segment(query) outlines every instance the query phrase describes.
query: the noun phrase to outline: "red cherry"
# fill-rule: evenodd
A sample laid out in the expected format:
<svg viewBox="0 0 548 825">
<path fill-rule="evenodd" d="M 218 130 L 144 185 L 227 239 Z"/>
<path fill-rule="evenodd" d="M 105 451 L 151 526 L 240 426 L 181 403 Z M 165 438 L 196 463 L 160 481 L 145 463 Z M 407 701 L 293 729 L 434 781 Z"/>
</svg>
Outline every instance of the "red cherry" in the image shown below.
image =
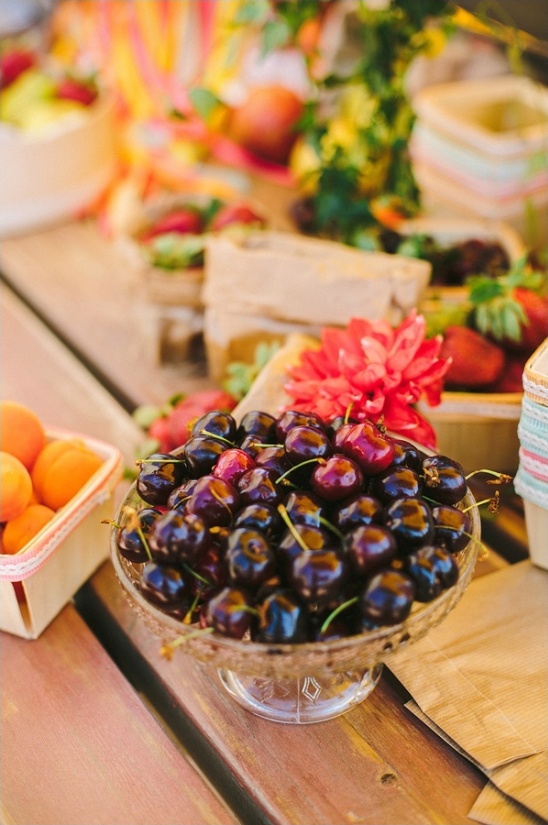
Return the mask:
<svg viewBox="0 0 548 825">
<path fill-rule="evenodd" d="M 32 52 L 16 49 L 2 55 L 0 59 L 0 88 L 6 88 L 17 79 L 17 77 L 25 71 L 34 66 L 36 62 L 36 57 Z"/>
<path fill-rule="evenodd" d="M 394 459 L 396 450 L 392 439 L 384 435 L 369 422 L 364 422 L 355 425 L 347 432 L 342 440 L 341 451 L 356 462 L 367 476 L 378 474 L 388 467 Z"/>
<path fill-rule="evenodd" d="M 146 242 L 159 235 L 168 233 L 187 234 L 200 234 L 203 230 L 204 225 L 202 216 L 197 210 L 189 208 L 180 208 L 172 211 L 159 218 L 140 235 L 140 240 Z"/>
<path fill-rule="evenodd" d="M 211 222 L 211 231 L 218 231 L 233 224 L 257 224 L 262 227 L 265 223 L 264 218 L 262 217 L 248 205 L 243 203 L 238 203 L 234 204 L 228 204 L 220 208 Z"/>
</svg>

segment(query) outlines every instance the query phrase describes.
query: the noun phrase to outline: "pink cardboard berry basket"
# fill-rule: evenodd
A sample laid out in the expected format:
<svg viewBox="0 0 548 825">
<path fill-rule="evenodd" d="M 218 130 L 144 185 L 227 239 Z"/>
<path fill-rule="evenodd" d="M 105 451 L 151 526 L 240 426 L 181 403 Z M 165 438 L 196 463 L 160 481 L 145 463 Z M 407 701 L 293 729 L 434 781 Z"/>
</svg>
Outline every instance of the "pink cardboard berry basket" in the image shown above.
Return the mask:
<svg viewBox="0 0 548 825">
<path fill-rule="evenodd" d="M 523 384 L 524 390 L 518 430 L 519 442 L 519 466 L 514 483 L 516 491 L 523 499 L 530 558 L 533 563 L 548 570 L 548 375 L 548 337 L 533 354 L 526 363 L 523 375 Z"/>
<path fill-rule="evenodd" d="M 116 448 L 102 441 L 55 429 L 47 429 L 48 440 L 80 438 L 92 450 L 104 460 L 102 465 L 69 503 L 60 509 L 49 523 L 16 555 L 0 554 L 0 630 L 28 639 L 36 639 L 70 600 L 78 590 L 109 555 L 108 529 L 100 522 L 112 518 L 112 498 L 123 473 L 123 457 Z"/>
</svg>

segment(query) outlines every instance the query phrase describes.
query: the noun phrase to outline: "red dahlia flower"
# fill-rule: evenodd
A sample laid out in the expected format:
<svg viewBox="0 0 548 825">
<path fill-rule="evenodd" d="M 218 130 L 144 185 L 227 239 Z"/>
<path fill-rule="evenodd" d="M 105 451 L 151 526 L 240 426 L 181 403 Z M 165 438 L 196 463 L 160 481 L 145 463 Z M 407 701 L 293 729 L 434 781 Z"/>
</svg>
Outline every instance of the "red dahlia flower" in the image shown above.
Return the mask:
<svg viewBox="0 0 548 825">
<path fill-rule="evenodd" d="M 451 361 L 440 358 L 441 336 L 425 340 L 425 319 L 413 310 L 396 329 L 384 320 L 351 319 L 346 329 L 323 327 L 320 349 L 303 351 L 299 363 L 288 368 L 289 381 L 284 388 L 294 400 L 287 408 L 317 412 L 325 421 L 345 415 L 349 409 L 351 418 L 359 421 L 367 419 L 377 422 L 382 416 L 386 429 L 403 437 L 410 438 L 431 449 L 436 449 L 436 436 L 431 424 L 416 412 L 414 405 L 423 397 L 430 406 L 439 405 L 444 378 Z"/>
</svg>

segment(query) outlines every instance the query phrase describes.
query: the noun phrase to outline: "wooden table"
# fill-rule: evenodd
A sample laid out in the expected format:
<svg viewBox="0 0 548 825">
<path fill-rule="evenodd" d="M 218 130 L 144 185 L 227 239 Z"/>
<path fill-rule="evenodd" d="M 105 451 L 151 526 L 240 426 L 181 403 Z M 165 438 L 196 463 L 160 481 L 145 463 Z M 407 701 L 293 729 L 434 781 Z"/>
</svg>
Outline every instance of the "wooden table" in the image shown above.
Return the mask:
<svg viewBox="0 0 548 825">
<path fill-rule="evenodd" d="M 246 712 L 221 690 L 215 669 L 182 654 L 169 661 L 159 656 L 158 641 L 128 607 L 108 560 L 35 642 L 1 633 L 2 715 L 2 822 L 19 825 L 137 825 L 199 825 L 241 822 L 245 825 L 412 825 L 473 823 L 467 814 L 486 781 L 484 775 L 406 710 L 407 693 L 386 668 L 377 688 L 365 702 L 344 716 L 318 725 L 280 726 Z M 168 371 L 154 366 L 139 354 L 139 331 L 135 327 L 117 249 L 89 223 L 68 225 L 4 242 L 2 252 L 2 396 L 29 404 L 46 422 L 115 443 L 130 463 L 142 435 L 129 414 L 138 403 L 162 403 L 173 392 L 190 391 L 209 384 L 204 370 L 195 364 Z M 527 551 L 522 514 L 511 506 L 504 508 L 499 526 L 488 525 L 488 540 L 498 550 L 477 567 L 477 576 L 524 557 Z"/>
</svg>

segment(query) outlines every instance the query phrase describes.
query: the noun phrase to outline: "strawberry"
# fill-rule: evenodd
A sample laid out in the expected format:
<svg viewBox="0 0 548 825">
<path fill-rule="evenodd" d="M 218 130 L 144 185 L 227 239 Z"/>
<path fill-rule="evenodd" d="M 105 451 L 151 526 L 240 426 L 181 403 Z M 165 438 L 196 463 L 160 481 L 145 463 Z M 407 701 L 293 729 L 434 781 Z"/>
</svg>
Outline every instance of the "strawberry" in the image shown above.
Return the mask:
<svg viewBox="0 0 548 825">
<path fill-rule="evenodd" d="M 505 365 L 505 355 L 501 347 L 485 338 L 481 333 L 468 327 L 456 325 L 450 325 L 445 331 L 439 357 L 445 359 L 451 359 L 451 364 L 445 378 L 445 386 L 449 389 L 462 389 L 487 387 L 497 381 Z"/>
<path fill-rule="evenodd" d="M 233 396 L 222 390 L 206 390 L 194 393 L 179 401 L 168 415 L 169 429 L 172 442 L 176 446 L 182 445 L 188 440 L 193 422 L 206 412 L 216 409 L 221 409 L 229 411 L 235 407 L 236 400 Z"/>
<path fill-rule="evenodd" d="M 159 218 L 148 227 L 140 236 L 141 241 L 146 242 L 157 236 L 170 233 L 185 234 L 201 234 L 204 225 L 203 217 L 197 209 L 191 208 L 181 208 L 173 210 Z"/>
<path fill-rule="evenodd" d="M 2 55 L 0 59 L 0 88 L 6 88 L 17 79 L 18 76 L 28 69 L 33 67 L 36 63 L 36 57 L 32 52 L 21 49 L 15 49 Z"/>
<path fill-rule="evenodd" d="M 213 231 L 217 231 L 233 224 L 256 224 L 260 226 L 264 226 L 264 219 L 260 216 L 249 206 L 243 203 L 236 203 L 234 204 L 227 204 L 219 209 L 212 221 L 211 228 Z"/>
<path fill-rule="evenodd" d="M 97 97 L 97 90 L 92 83 L 79 80 L 69 77 L 65 77 L 59 81 L 55 91 L 55 96 L 60 99 L 69 100 L 80 103 L 85 106 L 89 106 Z"/>
<path fill-rule="evenodd" d="M 472 323 L 482 334 L 487 336 L 508 351 L 532 354 L 548 334 L 548 302 L 545 290 L 545 276 L 527 268 L 525 258 L 514 263 L 506 275 L 492 278 L 481 275 L 469 278 L 470 298 L 473 308 Z"/>
<path fill-rule="evenodd" d="M 495 383 L 489 387 L 489 391 L 495 393 L 521 393 L 523 390 L 523 375 L 525 364 L 529 356 L 520 354 L 509 355 L 506 360 L 504 368 Z"/>
</svg>

